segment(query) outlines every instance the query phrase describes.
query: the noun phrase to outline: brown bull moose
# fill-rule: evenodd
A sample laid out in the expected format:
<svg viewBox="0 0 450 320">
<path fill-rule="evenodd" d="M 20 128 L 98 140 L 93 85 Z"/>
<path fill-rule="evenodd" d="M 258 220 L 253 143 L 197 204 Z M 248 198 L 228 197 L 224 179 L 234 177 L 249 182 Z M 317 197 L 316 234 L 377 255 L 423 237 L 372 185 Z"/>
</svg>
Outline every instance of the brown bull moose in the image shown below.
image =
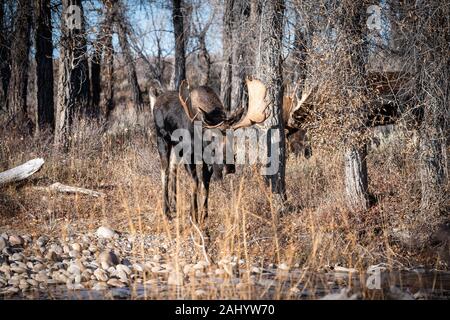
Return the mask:
<svg viewBox="0 0 450 320">
<path fill-rule="evenodd" d="M 190 89 L 187 82 L 183 82 L 180 87 L 179 92 L 173 91 L 163 93 L 154 101 L 153 112 L 156 132 L 157 146 L 161 162 L 161 172 L 163 196 L 163 213 L 170 218 L 169 214 L 171 207 L 176 207 L 176 173 L 179 159 L 174 156 L 175 147 L 180 141 L 172 138 L 177 129 L 182 129 L 194 137 L 194 122 L 199 120 L 202 129 L 215 128 L 220 130 L 245 128 L 265 121 L 267 117 L 266 112 L 267 105 L 266 98 L 266 87 L 261 81 L 247 78 L 246 83 L 248 89 L 249 99 L 247 108 L 242 107 L 232 113 L 227 113 L 220 100 L 212 89 L 206 86 Z M 194 151 L 183 155 L 185 160 L 184 165 L 193 182 L 193 188 L 191 194 L 191 214 L 195 222 L 201 222 L 208 216 L 208 201 L 210 181 L 214 171 L 222 171 L 224 163 L 212 165 L 202 160 L 196 162 L 194 158 Z M 233 172 L 233 165 L 225 165 L 225 173 Z M 204 192 L 204 199 L 200 202 L 199 191 L 201 187 Z M 190 138 L 190 150 L 194 150 L 194 140 Z M 206 144 L 202 141 L 201 149 L 205 148 Z"/>
</svg>

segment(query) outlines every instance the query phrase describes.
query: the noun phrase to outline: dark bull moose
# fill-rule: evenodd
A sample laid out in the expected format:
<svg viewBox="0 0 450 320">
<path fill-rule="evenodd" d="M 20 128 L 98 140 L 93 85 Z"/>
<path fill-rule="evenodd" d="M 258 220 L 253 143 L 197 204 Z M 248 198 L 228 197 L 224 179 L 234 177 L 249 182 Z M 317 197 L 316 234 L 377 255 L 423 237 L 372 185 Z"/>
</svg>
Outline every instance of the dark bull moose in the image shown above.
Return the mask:
<svg viewBox="0 0 450 320">
<path fill-rule="evenodd" d="M 203 129 L 214 128 L 221 130 L 245 128 L 257 123 L 263 123 L 266 119 L 266 87 L 261 81 L 247 78 L 246 83 L 248 89 L 249 99 L 248 107 L 246 113 L 244 106 L 232 113 L 227 113 L 220 100 L 210 87 L 202 86 L 191 90 L 185 81 L 181 84 L 179 92 L 171 91 L 161 94 L 154 102 L 153 113 L 156 130 L 157 146 L 161 162 L 161 170 L 163 197 L 163 213 L 170 218 L 169 214 L 171 206 L 176 208 L 176 183 L 178 160 L 172 153 L 179 141 L 173 141 L 173 133 L 180 128 L 189 131 L 191 137 L 194 137 L 194 121 L 201 121 Z M 195 222 L 201 222 L 208 215 L 208 204 L 209 186 L 214 170 L 221 171 L 224 165 L 215 166 L 207 163 L 202 159 L 201 164 L 196 164 L 193 158 L 185 162 L 185 167 L 193 182 L 193 187 L 191 195 L 191 213 Z M 204 190 L 204 199 L 200 204 L 199 187 Z M 233 165 L 225 165 L 225 172 L 233 172 Z M 191 150 L 194 150 L 193 142 L 191 138 Z M 194 157 L 194 152 L 189 155 Z M 204 142 L 201 148 L 205 148 Z"/>
</svg>

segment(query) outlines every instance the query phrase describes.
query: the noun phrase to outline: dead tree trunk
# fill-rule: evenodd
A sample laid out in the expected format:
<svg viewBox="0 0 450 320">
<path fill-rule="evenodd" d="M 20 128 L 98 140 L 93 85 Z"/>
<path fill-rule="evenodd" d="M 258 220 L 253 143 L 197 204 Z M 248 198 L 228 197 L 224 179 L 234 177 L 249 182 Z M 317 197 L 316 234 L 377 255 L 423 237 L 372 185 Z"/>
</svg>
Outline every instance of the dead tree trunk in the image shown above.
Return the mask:
<svg viewBox="0 0 450 320">
<path fill-rule="evenodd" d="M 266 179 L 270 184 L 278 209 L 283 208 L 284 201 L 286 200 L 285 187 L 285 143 L 284 124 L 282 114 L 283 91 L 282 82 L 282 46 L 283 26 L 284 4 L 283 0 L 275 1 L 261 1 L 261 8 L 260 23 L 261 27 L 259 36 L 261 40 L 259 47 L 265 49 L 260 52 L 261 58 L 258 73 L 260 79 L 267 87 L 267 94 L 269 118 L 265 121 L 264 126 L 267 133 L 268 148 L 267 152 L 270 162 L 269 166 L 266 171 Z"/>
<path fill-rule="evenodd" d="M 139 85 L 134 61 L 128 37 L 130 32 L 130 28 L 125 16 L 123 13 L 124 9 L 122 5 L 116 8 L 115 15 L 115 19 L 119 41 L 119 42 L 125 62 L 127 70 L 127 76 L 132 96 L 132 100 L 137 110 L 142 110 L 143 106 L 143 102 L 141 90 Z"/>
<path fill-rule="evenodd" d="M 175 55 L 174 78 L 173 88 L 178 91 L 180 85 L 182 81 L 186 79 L 185 43 L 186 39 L 185 40 L 184 19 L 182 9 L 182 0 L 172 0 L 172 15 L 174 32 L 175 42 Z"/>
<path fill-rule="evenodd" d="M 7 89 L 7 85 L 5 85 L 5 68 L 7 64 L 7 49 L 8 47 L 6 41 L 7 41 L 6 30 L 4 23 L 5 10 L 5 5 L 4 0 L 0 0 L 0 110 L 4 109 L 4 105 L 6 94 Z"/>
<path fill-rule="evenodd" d="M 367 209 L 369 204 L 367 195 L 368 187 L 367 165 L 366 160 L 367 155 L 366 148 L 366 144 L 360 148 L 353 146 L 347 147 L 344 154 L 344 164 L 345 190 L 347 202 L 350 209 L 355 211 Z"/>
<path fill-rule="evenodd" d="M 84 18 L 81 0 L 63 0 L 60 44 L 60 51 L 59 74 L 57 104 L 57 114 L 55 126 L 55 144 L 61 151 L 67 151 L 69 144 L 72 126 L 75 115 L 79 115 L 86 110 L 85 106 L 87 105 L 89 93 L 89 78 L 87 75 L 86 48 L 86 36 L 84 31 L 83 22 Z M 74 17 L 72 10 L 75 5 L 80 15 Z"/>
<path fill-rule="evenodd" d="M 231 98 L 230 109 L 234 110 L 244 104 L 245 72 L 245 67 L 247 51 L 250 50 L 249 45 L 246 41 L 248 39 L 247 35 L 250 29 L 249 27 L 250 21 L 250 4 L 246 1 L 235 1 L 233 7 L 233 29 L 232 33 L 233 37 L 232 42 L 232 71 Z"/>
<path fill-rule="evenodd" d="M 55 122 L 54 113 L 54 102 L 53 59 L 52 25 L 51 16 L 50 0 L 36 0 L 36 37 L 35 41 L 36 51 L 35 57 L 36 63 L 37 104 L 37 120 L 38 130 L 43 130 L 47 129 L 53 131 Z"/>
<path fill-rule="evenodd" d="M 448 29 L 450 22 L 450 9 L 437 0 L 419 3 L 419 22 L 415 31 L 419 35 L 415 39 L 415 46 L 419 48 L 417 58 L 419 67 L 417 81 L 419 104 L 423 106 L 423 120 L 420 127 L 419 148 L 419 174 L 421 185 L 420 211 L 418 216 L 413 217 L 414 225 L 413 232 L 418 245 L 422 246 L 430 240 L 430 235 L 449 219 L 446 204 L 448 197 L 446 188 L 448 184 L 448 160 L 447 155 L 448 121 L 450 98 L 450 61 L 448 57 L 448 44 L 450 40 Z"/>
<path fill-rule="evenodd" d="M 365 211 L 369 206 L 368 183 L 368 174 L 366 161 L 367 151 L 365 141 L 360 142 L 360 131 L 363 131 L 362 126 L 363 120 L 367 113 L 367 106 L 360 102 L 356 105 L 350 105 L 347 117 L 352 124 L 350 130 L 348 139 L 345 141 L 344 162 L 344 177 L 347 204 L 350 210 L 355 211 Z M 350 58 L 343 61 L 352 79 L 349 101 L 356 100 L 353 98 L 358 96 L 366 97 L 367 93 L 364 82 L 366 78 L 365 63 L 367 56 L 367 50 L 363 28 L 365 24 L 364 20 L 365 18 L 364 13 L 366 9 L 363 4 L 356 3 L 354 7 L 352 16 L 347 16 L 345 10 L 342 11 L 343 15 L 337 17 L 338 25 L 347 34 L 339 41 L 343 41 L 346 56 Z"/>
<path fill-rule="evenodd" d="M 103 90 L 102 95 L 101 108 L 107 120 L 114 108 L 114 92 L 113 88 L 114 80 L 114 51 L 112 39 L 113 30 L 112 25 L 113 14 L 112 10 L 112 6 L 110 2 L 104 2 L 105 10 L 105 20 L 102 26 L 103 30 L 103 53 L 101 67 L 101 74 L 103 77 Z"/>
<path fill-rule="evenodd" d="M 31 0 L 21 0 L 17 2 L 17 7 L 16 19 L 14 25 L 14 34 L 11 47 L 11 78 L 9 84 L 7 106 L 10 118 L 14 124 L 21 126 L 25 125 L 27 129 L 31 129 L 29 119 L 27 113 L 27 92 L 29 64 L 30 41 L 31 21 L 32 7 Z"/>
<path fill-rule="evenodd" d="M 232 55 L 233 41 L 232 37 L 233 21 L 233 12 L 234 0 L 226 0 L 225 5 L 223 17 L 223 33 L 222 37 L 223 51 L 223 62 L 221 74 L 221 86 L 220 97 L 223 104 L 226 110 L 231 110 L 231 90 L 232 68 Z"/>
</svg>

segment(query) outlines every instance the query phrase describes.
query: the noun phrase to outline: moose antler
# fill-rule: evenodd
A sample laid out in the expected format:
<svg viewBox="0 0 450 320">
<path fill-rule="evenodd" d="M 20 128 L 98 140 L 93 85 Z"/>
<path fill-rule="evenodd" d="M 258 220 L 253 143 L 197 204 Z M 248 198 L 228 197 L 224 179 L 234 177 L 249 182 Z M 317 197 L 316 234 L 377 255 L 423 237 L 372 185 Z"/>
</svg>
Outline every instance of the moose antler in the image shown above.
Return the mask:
<svg viewBox="0 0 450 320">
<path fill-rule="evenodd" d="M 267 102 L 266 98 L 267 90 L 266 86 L 259 80 L 255 79 L 251 77 L 247 77 L 246 83 L 248 90 L 249 99 L 247 112 L 244 117 L 239 120 L 236 124 L 232 125 L 232 129 L 236 129 L 251 126 L 251 125 L 264 122 L 267 118 L 266 112 L 267 106 Z"/>
<path fill-rule="evenodd" d="M 188 100 L 190 96 L 190 88 L 189 84 L 187 80 L 183 80 L 180 85 L 179 90 L 179 100 L 186 114 L 191 121 L 194 121 L 198 114 L 198 111 L 195 115 L 188 103 Z M 183 97 L 186 96 L 186 99 Z"/>
</svg>

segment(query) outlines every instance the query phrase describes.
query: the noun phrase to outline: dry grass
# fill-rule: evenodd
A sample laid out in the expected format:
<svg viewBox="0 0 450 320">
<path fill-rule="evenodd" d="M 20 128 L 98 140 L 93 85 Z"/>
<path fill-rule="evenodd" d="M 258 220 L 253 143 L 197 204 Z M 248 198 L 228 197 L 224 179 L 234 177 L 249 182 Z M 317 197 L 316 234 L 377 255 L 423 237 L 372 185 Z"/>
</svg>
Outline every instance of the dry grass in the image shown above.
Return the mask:
<svg viewBox="0 0 450 320">
<path fill-rule="evenodd" d="M 210 214 L 206 227 L 210 233 L 209 254 L 215 266 L 222 258 L 233 257 L 244 260 L 248 270 L 251 266 L 284 263 L 314 272 L 336 264 L 364 271 L 370 265 L 384 263 L 394 268 L 415 266 L 419 264 L 442 269 L 447 267 L 436 255 L 410 250 L 398 244 L 392 236 L 392 229 L 405 227 L 417 206 L 417 182 L 415 178 L 416 166 L 409 155 L 414 146 L 409 137 L 396 134 L 386 143 L 369 153 L 370 190 L 375 203 L 368 212 L 352 213 L 345 208 L 343 196 L 342 164 L 339 153 L 316 149 L 310 159 L 289 157 L 287 168 L 287 183 L 289 210 L 279 218 L 271 207 L 271 197 L 255 168 L 246 168 L 238 175 L 228 176 L 222 181 L 213 181 L 210 200 Z M 191 235 L 195 233 L 188 220 L 189 180 L 183 170 L 179 170 L 178 189 L 182 191 L 178 198 L 177 218 L 170 223 L 162 216 L 159 161 L 155 146 L 145 130 L 106 134 L 101 126 L 83 123 L 78 125 L 73 143 L 75 147 L 67 154 L 57 154 L 52 147 L 52 140 L 45 134 L 31 138 L 2 133 L 4 138 L 0 146 L 0 171 L 39 156 L 46 160 L 44 167 L 30 182 L 4 187 L 0 194 L 0 231 L 12 231 L 37 235 L 45 234 L 59 237 L 93 231 L 101 225 L 108 225 L 124 233 L 161 236 L 169 244 L 156 250 L 137 248 L 136 255 L 144 257 L 158 252 L 176 264 L 203 260 L 202 251 L 190 242 Z M 56 182 L 93 189 L 107 194 L 105 198 L 53 194 L 34 190 L 32 186 L 45 186 Z M 227 297 L 225 292 L 211 292 L 209 297 Z"/>
</svg>

